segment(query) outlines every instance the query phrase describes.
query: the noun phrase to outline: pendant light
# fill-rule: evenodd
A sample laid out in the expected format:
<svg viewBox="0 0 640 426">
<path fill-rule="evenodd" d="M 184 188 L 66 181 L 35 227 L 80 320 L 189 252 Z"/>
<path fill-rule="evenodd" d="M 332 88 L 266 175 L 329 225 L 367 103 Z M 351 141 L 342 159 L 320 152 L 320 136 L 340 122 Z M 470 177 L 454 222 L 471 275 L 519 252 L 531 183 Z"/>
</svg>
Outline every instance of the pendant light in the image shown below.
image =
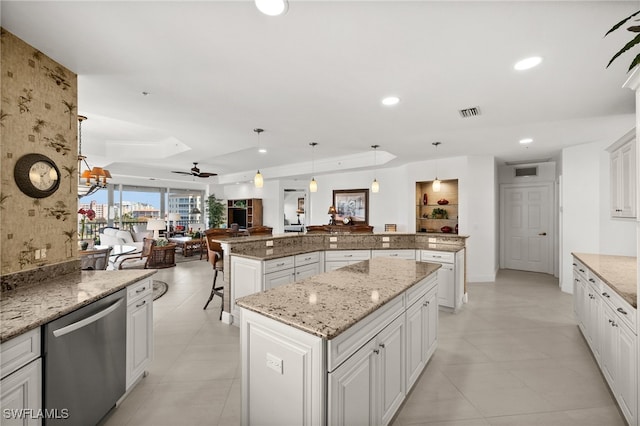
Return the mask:
<svg viewBox="0 0 640 426">
<path fill-rule="evenodd" d="M 259 170 L 259 168 L 254 178 L 254 184 L 256 188 L 262 188 L 264 183 L 263 177 Z M 252 130 L 258 134 L 258 146 L 260 153 L 260 135 L 264 130 L 260 128 L 254 128 L 256 129 Z"/>
<path fill-rule="evenodd" d="M 376 178 L 375 177 L 375 168 L 377 164 L 376 157 L 378 145 L 376 145 L 378 144 L 370 146 L 374 149 L 374 178 L 371 187 L 372 192 L 374 193 L 378 193 L 379 191 L 379 184 Z"/>
<path fill-rule="evenodd" d="M 310 182 L 309 187 L 310 192 L 317 192 L 318 186 L 317 187 L 317 182 L 314 177 L 314 154 L 315 146 L 319 145 L 318 144 L 317 142 L 312 142 L 308 144 L 312 147 L 312 178 Z"/>
<path fill-rule="evenodd" d="M 438 168 L 438 161 L 436 157 L 436 176 L 434 181 L 432 187 L 433 192 L 439 192 L 441 188 L 441 182 L 438 178 L 437 176 Z M 431 143 L 436 147 L 436 151 L 441 142 L 435 142 Z"/>
<path fill-rule="evenodd" d="M 86 116 L 78 115 L 78 155 L 77 159 L 78 163 L 78 199 L 90 195 L 103 188 L 107 188 L 107 179 L 113 178 L 108 170 L 100 167 L 90 167 L 86 159 L 87 157 L 82 154 L 82 122 L 88 119 Z M 83 166 L 87 169 L 82 170 Z"/>
</svg>

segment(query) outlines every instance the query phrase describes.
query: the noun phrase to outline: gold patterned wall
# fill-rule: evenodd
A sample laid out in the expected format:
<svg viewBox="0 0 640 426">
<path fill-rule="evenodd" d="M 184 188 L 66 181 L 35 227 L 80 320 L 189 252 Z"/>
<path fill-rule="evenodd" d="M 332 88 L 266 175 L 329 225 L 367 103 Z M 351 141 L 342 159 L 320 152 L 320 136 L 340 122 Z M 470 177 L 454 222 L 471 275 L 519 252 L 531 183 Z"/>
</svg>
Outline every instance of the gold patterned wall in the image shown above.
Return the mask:
<svg viewBox="0 0 640 426">
<path fill-rule="evenodd" d="M 2 28 L 0 38 L 1 73 L 0 144 L 0 173 L 1 177 L 0 194 L 0 255 L 2 275 L 73 261 L 77 255 L 77 75 L 51 59 Z M 23 193 L 18 187 L 14 178 L 14 166 L 19 158 L 28 153 L 39 153 L 53 160 L 61 174 L 59 188 L 51 195 L 44 198 L 33 198 Z"/>
</svg>

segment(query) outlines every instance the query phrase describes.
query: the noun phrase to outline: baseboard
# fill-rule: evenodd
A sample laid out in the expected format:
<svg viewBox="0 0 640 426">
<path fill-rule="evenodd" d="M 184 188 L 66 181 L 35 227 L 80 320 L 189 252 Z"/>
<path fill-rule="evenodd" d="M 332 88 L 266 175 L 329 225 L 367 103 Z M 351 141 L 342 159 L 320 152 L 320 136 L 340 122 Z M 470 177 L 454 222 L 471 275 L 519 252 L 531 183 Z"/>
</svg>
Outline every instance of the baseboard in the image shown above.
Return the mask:
<svg viewBox="0 0 640 426">
<path fill-rule="evenodd" d="M 222 314 L 221 322 L 229 325 L 233 324 L 233 316 L 229 313 L 225 311 L 223 311 Z"/>
</svg>

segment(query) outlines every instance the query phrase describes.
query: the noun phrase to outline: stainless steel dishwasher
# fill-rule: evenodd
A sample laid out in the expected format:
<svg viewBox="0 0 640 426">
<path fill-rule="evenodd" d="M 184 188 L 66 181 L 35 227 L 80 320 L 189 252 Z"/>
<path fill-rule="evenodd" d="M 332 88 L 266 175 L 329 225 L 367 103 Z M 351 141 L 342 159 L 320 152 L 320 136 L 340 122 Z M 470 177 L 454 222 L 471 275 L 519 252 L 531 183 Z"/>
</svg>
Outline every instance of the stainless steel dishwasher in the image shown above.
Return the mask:
<svg viewBox="0 0 640 426">
<path fill-rule="evenodd" d="M 45 425 L 95 425 L 107 414 L 125 392 L 126 367 L 126 293 L 124 289 L 49 323 L 44 326 L 44 405 L 47 410 L 68 410 L 68 418 L 50 418 L 45 420 Z"/>
</svg>

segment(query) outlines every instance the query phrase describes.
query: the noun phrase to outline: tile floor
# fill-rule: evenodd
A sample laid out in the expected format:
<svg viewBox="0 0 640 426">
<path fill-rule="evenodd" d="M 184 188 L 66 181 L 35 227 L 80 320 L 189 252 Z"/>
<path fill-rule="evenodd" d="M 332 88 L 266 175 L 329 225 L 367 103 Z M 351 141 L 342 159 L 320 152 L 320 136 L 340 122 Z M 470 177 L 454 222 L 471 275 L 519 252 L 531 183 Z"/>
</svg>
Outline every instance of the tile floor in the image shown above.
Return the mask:
<svg viewBox="0 0 640 426">
<path fill-rule="evenodd" d="M 469 302 L 459 314 L 440 313 L 439 344 L 437 351 L 394 421 L 395 426 L 415 425 L 462 426 L 491 425 L 588 425 L 601 426 L 626 425 L 575 323 L 571 296 L 558 291 L 557 279 L 541 274 L 501 270 L 495 283 L 469 284 Z M 204 312 L 202 308 L 209 293 L 212 270 L 206 261 L 193 261 L 157 273 L 156 278 L 170 283 L 169 291 L 154 303 L 155 358 L 146 377 L 102 424 L 106 426 L 123 425 L 185 425 L 240 425 L 239 329 L 218 322 L 220 301 L 217 297 Z"/>
</svg>

